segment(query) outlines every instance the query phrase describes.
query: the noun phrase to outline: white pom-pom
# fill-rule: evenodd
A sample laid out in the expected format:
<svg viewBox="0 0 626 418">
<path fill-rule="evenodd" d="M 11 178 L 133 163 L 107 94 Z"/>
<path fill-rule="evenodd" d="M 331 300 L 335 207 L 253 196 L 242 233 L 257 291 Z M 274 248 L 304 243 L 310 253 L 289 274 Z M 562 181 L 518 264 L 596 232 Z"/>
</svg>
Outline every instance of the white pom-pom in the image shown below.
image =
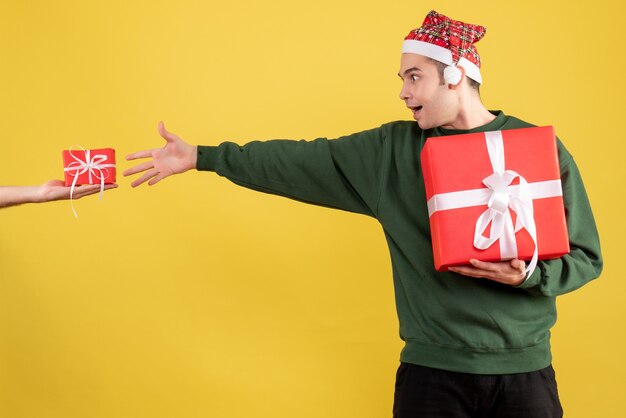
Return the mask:
<svg viewBox="0 0 626 418">
<path fill-rule="evenodd" d="M 457 85 L 461 80 L 462 74 L 461 70 L 455 65 L 450 65 L 452 66 L 447 66 L 444 70 L 444 80 L 445 80 L 447 84 Z"/>
</svg>

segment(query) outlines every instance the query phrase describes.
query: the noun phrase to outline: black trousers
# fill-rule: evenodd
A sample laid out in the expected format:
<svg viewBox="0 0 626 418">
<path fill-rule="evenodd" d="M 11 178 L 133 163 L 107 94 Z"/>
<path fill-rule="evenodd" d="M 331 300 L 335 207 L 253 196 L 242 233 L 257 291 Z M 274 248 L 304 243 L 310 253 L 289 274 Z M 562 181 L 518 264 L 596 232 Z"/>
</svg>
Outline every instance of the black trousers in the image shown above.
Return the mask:
<svg viewBox="0 0 626 418">
<path fill-rule="evenodd" d="M 553 418 L 562 417 L 563 413 L 558 394 L 554 371 L 552 366 L 533 372 L 503 375 L 481 375 L 452 372 L 420 366 L 402 362 L 397 372 L 394 399 L 393 418 Z"/>
</svg>

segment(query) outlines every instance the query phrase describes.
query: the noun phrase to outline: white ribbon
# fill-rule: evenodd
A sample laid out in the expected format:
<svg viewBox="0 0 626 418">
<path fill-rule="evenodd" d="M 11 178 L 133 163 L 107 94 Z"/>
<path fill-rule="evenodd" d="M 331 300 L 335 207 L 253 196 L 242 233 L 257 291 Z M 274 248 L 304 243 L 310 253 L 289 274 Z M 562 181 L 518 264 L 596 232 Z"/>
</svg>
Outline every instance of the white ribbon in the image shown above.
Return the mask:
<svg viewBox="0 0 626 418">
<path fill-rule="evenodd" d="M 90 150 L 86 150 L 80 146 L 78 146 L 84 153 L 84 160 L 83 160 L 71 153 L 74 147 L 70 147 L 69 154 L 75 161 L 67 165 L 64 169 L 65 172 L 74 177 L 70 191 L 70 199 L 72 210 L 76 218 L 78 217 L 73 204 L 73 193 L 79 176 L 88 171 L 89 184 L 94 184 L 93 177 L 94 177 L 100 180 L 100 194 L 99 199 L 102 200 L 104 188 L 104 179 L 108 177 L 109 175 L 108 167 L 115 167 L 115 164 L 103 164 L 108 158 L 108 156 L 103 154 L 97 154 L 90 158 Z"/>
<path fill-rule="evenodd" d="M 499 240 L 501 260 L 516 258 L 518 254 L 515 233 L 523 228 L 527 230 L 532 239 L 534 246 L 533 258 L 525 271 L 530 277 L 536 267 L 538 259 L 537 235 L 533 209 L 533 199 L 562 196 L 561 181 L 556 180 L 528 183 L 524 177 L 512 170 L 505 170 L 504 146 L 501 131 L 484 132 L 489 156 L 492 165 L 493 173 L 482 181 L 488 188 L 438 194 L 431 197 L 428 202 L 429 217 L 438 211 L 484 205 L 488 207 L 476 221 L 474 240 L 474 247 L 481 249 L 486 249 Z M 514 227 L 512 218 L 511 211 L 515 212 L 517 217 Z M 483 235 L 491 223 L 490 232 L 488 238 Z M 519 185 L 511 185 L 515 179 L 519 179 Z"/>
</svg>

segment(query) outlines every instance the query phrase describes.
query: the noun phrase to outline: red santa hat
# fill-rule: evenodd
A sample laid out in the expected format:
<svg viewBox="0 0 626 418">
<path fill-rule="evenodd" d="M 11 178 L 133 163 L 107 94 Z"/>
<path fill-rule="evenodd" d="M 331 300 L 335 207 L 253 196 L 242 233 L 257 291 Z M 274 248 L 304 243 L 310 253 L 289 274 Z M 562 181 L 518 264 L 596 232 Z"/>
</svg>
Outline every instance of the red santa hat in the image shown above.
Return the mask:
<svg viewBox="0 0 626 418">
<path fill-rule="evenodd" d="M 463 67 L 467 76 L 477 82 L 482 84 L 482 78 L 480 72 L 480 57 L 474 44 L 484 36 L 487 28 L 477 25 L 469 24 L 451 19 L 433 10 L 428 13 L 421 27 L 413 30 L 405 37 L 402 47 L 402 53 L 411 53 L 425 56 L 448 65 L 444 72 L 444 80 L 450 84 L 457 84 L 461 78 L 461 72 L 456 65 Z"/>
</svg>

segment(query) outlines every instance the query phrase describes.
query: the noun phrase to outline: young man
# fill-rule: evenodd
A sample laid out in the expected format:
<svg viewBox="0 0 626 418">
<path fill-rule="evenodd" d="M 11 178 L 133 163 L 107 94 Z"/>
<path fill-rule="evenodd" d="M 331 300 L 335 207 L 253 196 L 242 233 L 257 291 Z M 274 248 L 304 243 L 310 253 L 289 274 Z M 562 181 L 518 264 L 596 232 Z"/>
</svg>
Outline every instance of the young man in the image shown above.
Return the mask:
<svg viewBox="0 0 626 418">
<path fill-rule="evenodd" d="M 0 208 L 18 205 L 26 203 L 40 203 L 59 200 L 66 200 L 70 199 L 70 187 L 64 185 L 63 180 L 51 180 L 41 185 L 35 186 L 0 186 Z M 75 188 L 73 198 L 77 199 L 100 192 L 100 184 L 84 185 Z M 118 184 L 107 184 L 104 189 L 106 190 L 118 187 Z"/>
<path fill-rule="evenodd" d="M 415 121 L 398 121 L 336 139 L 255 141 L 242 146 L 227 141 L 217 146 L 191 146 L 159 124 L 159 132 L 167 142 L 164 148 L 142 151 L 129 155 L 127 159 L 153 158 L 125 171 L 124 176 L 144 172 L 132 185 L 155 184 L 168 176 L 193 169 L 213 171 L 242 186 L 315 204 L 374 216 L 382 225 L 390 249 L 401 338 L 405 341 L 395 387 L 394 417 L 558 417 L 562 415 L 550 353 L 550 329 L 556 321 L 555 296 L 577 289 L 600 274 L 602 267 L 599 239 L 589 203 L 575 162 L 559 140 L 558 149 L 571 252 L 559 259 L 540 261 L 532 275 L 526 277 L 524 261 L 516 260 L 488 263 L 472 259 L 471 266 L 451 268 L 447 273 L 434 270 L 424 184 L 418 155 L 428 137 L 529 127 L 533 125 L 498 111 L 488 111 L 481 102 L 477 86 L 482 82 L 479 56 L 474 44 L 485 34 L 485 28 L 450 19 L 432 10 L 420 28 L 414 30 L 405 38 L 399 74 L 403 83 L 400 98 L 411 111 Z"/>
</svg>

